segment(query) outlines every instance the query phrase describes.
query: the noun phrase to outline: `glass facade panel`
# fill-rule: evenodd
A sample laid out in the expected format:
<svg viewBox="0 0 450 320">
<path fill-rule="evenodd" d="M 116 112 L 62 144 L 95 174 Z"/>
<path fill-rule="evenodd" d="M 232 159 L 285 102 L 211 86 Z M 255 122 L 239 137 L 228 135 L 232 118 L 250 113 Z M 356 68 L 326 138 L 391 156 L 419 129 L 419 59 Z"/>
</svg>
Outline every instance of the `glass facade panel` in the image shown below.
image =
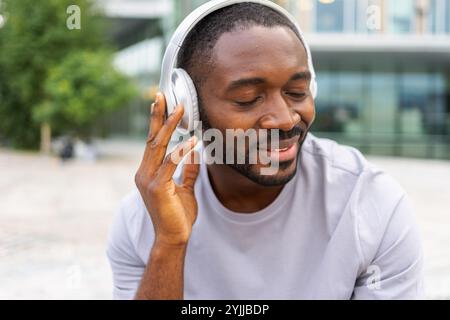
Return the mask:
<svg viewBox="0 0 450 320">
<path fill-rule="evenodd" d="M 414 31 L 415 9 L 414 2 L 410 0 L 397 0 L 393 1 L 388 1 L 389 6 L 390 28 L 391 32 L 396 33 L 409 33 Z"/>
<path fill-rule="evenodd" d="M 450 33 L 450 0 L 429 0 L 428 15 L 427 14 L 428 20 L 428 31 L 431 33 L 437 34 Z"/>
<path fill-rule="evenodd" d="M 367 130 L 368 136 L 366 142 L 370 144 L 367 151 L 377 154 L 392 154 L 395 150 L 396 113 L 397 111 L 397 95 L 395 83 L 395 74 L 391 72 L 374 72 L 368 75 L 369 80 L 369 92 L 367 104 L 365 109 L 367 122 Z"/>
<path fill-rule="evenodd" d="M 344 28 L 344 0 L 325 1 L 316 1 L 316 32 L 343 32 Z"/>
<path fill-rule="evenodd" d="M 358 33 L 366 33 L 369 31 L 367 25 L 367 9 L 369 5 L 369 4 L 368 0 L 358 0 L 356 1 L 355 2 L 354 10 L 355 16 L 354 14 L 355 26 L 355 31 Z"/>
<path fill-rule="evenodd" d="M 430 72 L 414 73 L 408 72 L 401 75 L 398 81 L 400 85 L 399 92 L 399 137 L 402 141 L 403 149 L 401 154 L 409 156 L 421 156 L 432 157 L 437 152 L 442 153 L 442 148 L 445 144 L 445 140 L 444 136 L 448 131 L 449 116 L 447 108 L 449 103 L 446 101 L 445 84 L 445 80 L 442 73 Z"/>
<path fill-rule="evenodd" d="M 450 158 L 449 136 L 450 122 L 450 107 L 449 94 L 446 88 L 450 85 L 446 79 L 444 73 L 430 72 L 370 72 L 342 70 L 338 67 L 332 70 L 318 71 L 319 95 L 316 101 L 316 119 L 312 131 L 318 135 L 334 139 L 342 143 L 354 146 L 364 152 L 372 154 L 435 158 Z"/>
<path fill-rule="evenodd" d="M 440 0 L 430 0 L 428 11 L 428 24 L 429 32 L 434 33 L 439 33 L 438 18 L 439 11 L 438 10 L 438 6 L 437 2 Z"/>
<path fill-rule="evenodd" d="M 317 120 L 316 130 L 321 130 L 347 133 L 361 133 L 363 125 L 361 108 L 364 103 L 364 79 L 362 73 L 318 72 L 318 80 L 320 84 L 320 93 L 316 101 L 317 113 Z"/>
<path fill-rule="evenodd" d="M 446 32 L 450 34 L 450 0 L 446 0 L 446 8 L 445 12 L 446 14 L 445 18 L 446 26 Z"/>
</svg>

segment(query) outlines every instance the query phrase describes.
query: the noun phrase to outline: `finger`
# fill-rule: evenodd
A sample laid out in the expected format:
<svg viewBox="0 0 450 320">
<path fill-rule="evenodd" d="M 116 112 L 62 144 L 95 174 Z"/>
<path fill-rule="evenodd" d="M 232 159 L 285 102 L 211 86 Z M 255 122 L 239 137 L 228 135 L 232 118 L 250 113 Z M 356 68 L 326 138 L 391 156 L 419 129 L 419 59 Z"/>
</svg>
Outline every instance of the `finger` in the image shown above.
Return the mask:
<svg viewBox="0 0 450 320">
<path fill-rule="evenodd" d="M 199 153 L 195 150 L 187 157 L 191 156 L 191 161 L 190 161 L 184 165 L 183 169 L 182 180 L 182 185 L 187 188 L 191 190 L 194 190 L 194 185 L 199 173 Z"/>
<path fill-rule="evenodd" d="M 162 127 L 159 131 L 155 139 L 149 143 L 147 147 L 151 150 L 151 165 L 158 167 L 160 166 L 166 154 L 168 145 L 178 123 L 181 119 L 183 115 L 183 110 L 182 106 L 178 106 L 172 113 L 168 118 Z M 153 169 L 157 169 L 154 166 Z"/>
<path fill-rule="evenodd" d="M 151 115 L 149 123 L 149 131 L 143 157 L 141 164 L 142 170 L 143 170 L 150 174 L 154 173 L 160 165 L 164 154 L 161 156 L 155 157 L 154 154 L 157 149 L 155 145 L 155 139 L 157 135 L 164 123 L 165 114 L 166 106 L 166 101 L 164 96 L 162 93 L 158 92 L 156 96 L 156 100 L 152 105 Z"/>
<path fill-rule="evenodd" d="M 174 110 L 169 116 L 159 131 L 155 139 L 158 142 L 156 143 L 160 145 L 165 148 L 166 148 L 170 141 L 170 139 L 178 124 L 182 118 L 182 117 L 184 113 L 184 109 L 182 105 L 178 105 Z"/>
<path fill-rule="evenodd" d="M 164 95 L 160 93 L 157 93 L 155 101 L 152 105 L 151 115 L 149 123 L 149 131 L 147 139 L 148 142 L 154 139 L 161 128 L 164 122 L 164 119 L 166 107 L 166 103 Z"/>
<path fill-rule="evenodd" d="M 160 168 L 158 173 L 159 177 L 162 181 L 167 181 L 171 180 L 176 169 L 178 165 L 181 161 L 195 146 L 197 142 L 197 138 L 194 136 L 189 139 L 176 147 L 175 150 L 168 154 L 165 158 L 163 164 Z"/>
</svg>

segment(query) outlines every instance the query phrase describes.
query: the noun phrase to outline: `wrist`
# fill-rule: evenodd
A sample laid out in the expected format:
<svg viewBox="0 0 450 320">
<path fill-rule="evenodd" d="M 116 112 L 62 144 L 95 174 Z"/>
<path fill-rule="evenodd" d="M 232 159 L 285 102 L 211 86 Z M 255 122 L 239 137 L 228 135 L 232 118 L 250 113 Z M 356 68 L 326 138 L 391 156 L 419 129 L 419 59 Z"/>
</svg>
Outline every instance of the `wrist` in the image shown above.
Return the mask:
<svg viewBox="0 0 450 320">
<path fill-rule="evenodd" d="M 162 263 L 166 262 L 180 259 L 184 259 L 186 253 L 187 245 L 177 244 L 177 245 L 160 242 L 155 241 L 151 250 L 149 258 L 154 262 L 158 263 Z"/>
<path fill-rule="evenodd" d="M 187 248 L 188 243 L 188 239 L 176 239 L 170 238 L 160 237 L 156 236 L 153 245 L 153 249 L 162 250 L 182 250 Z"/>
</svg>

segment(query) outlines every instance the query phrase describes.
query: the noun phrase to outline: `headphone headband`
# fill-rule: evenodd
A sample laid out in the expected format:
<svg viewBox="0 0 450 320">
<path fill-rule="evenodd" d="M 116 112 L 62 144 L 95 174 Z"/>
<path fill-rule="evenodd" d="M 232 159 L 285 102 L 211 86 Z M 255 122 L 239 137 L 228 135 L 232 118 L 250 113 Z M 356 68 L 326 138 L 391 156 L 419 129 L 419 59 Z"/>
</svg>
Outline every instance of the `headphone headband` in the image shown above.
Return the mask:
<svg viewBox="0 0 450 320">
<path fill-rule="evenodd" d="M 315 81 L 316 77 L 309 46 L 304 39 L 303 34 L 298 24 L 290 13 L 280 6 L 268 0 L 211 0 L 202 5 L 189 14 L 180 24 L 172 36 L 168 44 L 163 58 L 159 88 L 165 95 L 167 103 L 167 111 L 170 112 L 176 105 L 180 103 L 182 99 L 178 99 L 177 95 L 173 89 L 174 76 L 173 72 L 177 67 L 178 55 L 184 41 L 191 30 L 204 18 L 213 12 L 225 7 L 240 3 L 256 3 L 270 8 L 286 17 L 295 27 L 299 35 L 307 54 L 308 66 L 312 76 L 311 83 L 312 93 L 315 98 L 316 94 L 316 85 Z M 185 110 L 185 115 L 191 119 L 194 114 L 186 114 L 195 110 Z"/>
</svg>

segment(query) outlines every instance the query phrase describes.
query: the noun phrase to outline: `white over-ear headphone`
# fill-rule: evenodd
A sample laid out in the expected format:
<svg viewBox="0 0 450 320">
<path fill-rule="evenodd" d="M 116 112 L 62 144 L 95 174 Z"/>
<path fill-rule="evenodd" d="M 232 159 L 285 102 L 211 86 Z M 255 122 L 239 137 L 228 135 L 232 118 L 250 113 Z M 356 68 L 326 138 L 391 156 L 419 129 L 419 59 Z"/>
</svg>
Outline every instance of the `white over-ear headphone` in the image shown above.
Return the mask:
<svg viewBox="0 0 450 320">
<path fill-rule="evenodd" d="M 167 113 L 170 114 L 177 105 L 182 104 L 184 107 L 184 115 L 177 128 L 180 134 L 186 134 L 194 131 L 196 122 L 200 120 L 199 117 L 197 93 L 193 81 L 186 71 L 177 67 L 178 54 L 182 46 L 185 39 L 191 30 L 205 17 L 211 13 L 222 8 L 238 3 L 243 3 L 247 2 L 256 3 L 266 6 L 280 13 L 288 19 L 296 28 L 307 53 L 308 65 L 312 78 L 310 84 L 310 91 L 314 98 L 317 96 L 317 89 L 316 76 L 309 47 L 305 41 L 303 35 L 299 26 L 293 17 L 285 9 L 270 1 L 266 0 L 211 0 L 196 9 L 183 20 L 174 33 L 166 49 L 163 60 L 161 72 L 160 85 L 160 89 L 165 95 L 167 107 Z"/>
</svg>

